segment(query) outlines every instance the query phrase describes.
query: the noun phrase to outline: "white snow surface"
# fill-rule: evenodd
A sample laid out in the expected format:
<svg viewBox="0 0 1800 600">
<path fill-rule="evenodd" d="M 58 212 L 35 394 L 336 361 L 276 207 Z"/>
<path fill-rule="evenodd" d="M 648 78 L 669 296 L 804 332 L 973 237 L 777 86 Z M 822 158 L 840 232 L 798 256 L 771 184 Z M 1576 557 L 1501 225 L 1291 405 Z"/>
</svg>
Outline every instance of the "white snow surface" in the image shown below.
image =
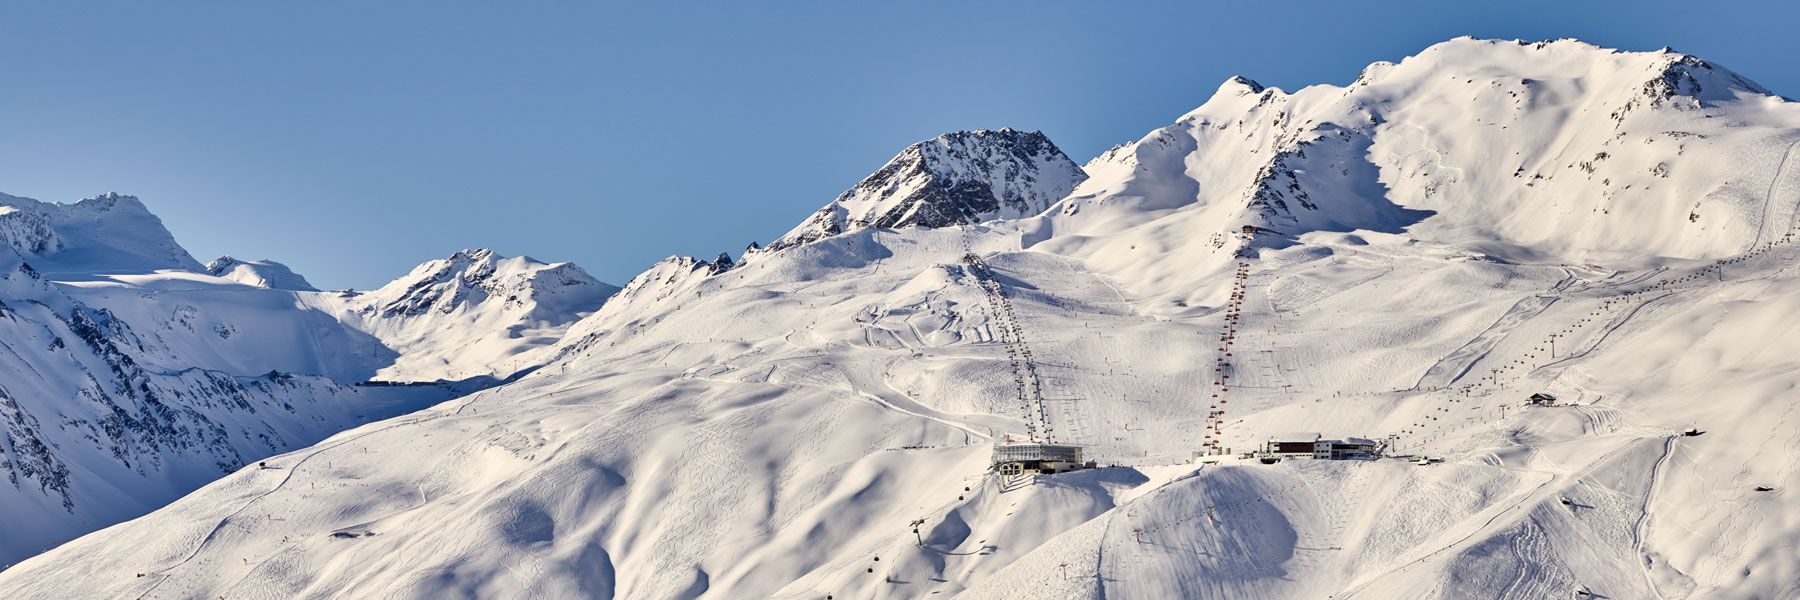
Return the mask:
<svg viewBox="0 0 1800 600">
<path fill-rule="evenodd" d="M 1800 598 L 1800 428 L 1795 427 L 1800 286 L 1794 216 L 1800 205 L 1800 166 L 1788 162 L 1800 135 L 1800 108 L 1715 65 L 1673 52 L 1617 52 L 1570 40 L 1528 43 L 1463 39 L 1438 44 L 1397 64 L 1373 64 L 1353 85 L 1282 92 L 1235 78 L 1192 114 L 1088 163 L 1086 180 L 1042 215 L 955 226 L 856 229 L 753 255 L 733 269 L 679 257 L 654 265 L 543 352 L 549 363 L 514 382 L 348 431 L 227 476 L 151 514 L 93 533 L 0 572 L 0 597 L 36 597 L 1219 598 Z M 1006 289 L 1044 385 L 1051 436 L 1081 446 L 1105 468 L 1010 483 L 985 474 L 993 440 L 1027 430 L 997 320 L 962 256 L 980 254 Z M 1389 455 L 1429 456 L 1436 461 L 1194 460 L 1218 375 L 1231 378 L 1220 437 L 1239 452 L 1287 430 L 1385 439 Z M 1240 324 L 1226 329 L 1241 229 L 1255 226 Z M 1553 392 L 1560 406 L 1525 408 L 1526 396 Z"/>
</svg>

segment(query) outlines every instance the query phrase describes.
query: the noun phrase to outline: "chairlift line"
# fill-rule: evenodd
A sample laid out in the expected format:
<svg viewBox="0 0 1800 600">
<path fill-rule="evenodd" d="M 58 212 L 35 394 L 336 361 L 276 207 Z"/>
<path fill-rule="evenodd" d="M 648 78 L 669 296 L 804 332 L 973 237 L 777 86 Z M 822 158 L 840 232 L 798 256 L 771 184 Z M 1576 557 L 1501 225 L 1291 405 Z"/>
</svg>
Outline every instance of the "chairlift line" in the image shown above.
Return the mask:
<svg viewBox="0 0 1800 600">
<path fill-rule="evenodd" d="M 1231 376 L 1224 369 L 1231 366 L 1232 346 L 1237 340 L 1238 326 L 1241 321 L 1244 301 L 1247 296 L 1247 280 L 1249 273 L 1248 252 L 1256 230 L 1254 226 L 1244 226 L 1238 236 L 1240 243 L 1232 255 L 1236 265 L 1232 286 L 1224 312 L 1223 327 L 1220 334 L 1219 355 L 1216 359 L 1214 384 L 1218 391 L 1212 395 L 1213 403 L 1207 414 L 1203 446 L 1208 452 L 1217 453 L 1223 448 L 1222 426 L 1224 419 L 1224 411 L 1221 407 L 1229 402 L 1225 396 L 1229 391 L 1228 381 Z"/>
<path fill-rule="evenodd" d="M 1023 331 L 1003 285 L 995 277 L 990 266 L 973 250 L 971 241 L 972 231 L 964 236 L 964 253 L 962 260 L 983 291 L 997 325 L 999 339 L 1006 347 L 1018 397 L 1024 409 L 1029 439 L 1034 442 L 1054 443 L 1046 404 L 1042 394 L 1042 384 L 1030 349 L 1024 338 Z"/>
</svg>

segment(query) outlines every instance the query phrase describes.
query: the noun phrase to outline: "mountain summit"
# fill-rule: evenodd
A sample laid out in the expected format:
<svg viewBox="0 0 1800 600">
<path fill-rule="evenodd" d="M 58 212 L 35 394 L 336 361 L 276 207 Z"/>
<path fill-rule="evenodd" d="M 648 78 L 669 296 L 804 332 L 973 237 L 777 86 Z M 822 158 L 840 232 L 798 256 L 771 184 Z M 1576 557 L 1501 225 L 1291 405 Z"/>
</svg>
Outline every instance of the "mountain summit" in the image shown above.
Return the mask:
<svg viewBox="0 0 1800 600">
<path fill-rule="evenodd" d="M 1540 260 L 1551 255 L 1568 262 L 1605 264 L 1656 257 L 1695 259 L 1733 255 L 1784 234 L 1797 215 L 1782 194 L 1800 172 L 1784 162 L 1795 142 L 1796 106 L 1720 65 L 1674 51 L 1624 52 L 1572 40 L 1536 42 L 1459 38 L 1434 45 L 1400 61 L 1372 63 L 1348 86 L 1316 85 L 1288 91 L 1233 77 L 1202 105 L 1134 142 L 1113 149 L 1083 166 L 1091 177 L 1044 218 L 1052 222 L 1035 234 L 1050 244 L 1036 249 L 1155 269 L 1129 251 L 1158 231 L 1123 233 L 1150 223 L 1222 241 L 1245 224 L 1266 228 L 1289 240 L 1317 232 L 1373 231 L 1476 246 L 1508 260 Z M 1146 281 L 1176 281 L 1162 274 L 1142 273 Z M 1174 285 L 1163 291 L 1185 296 L 1186 290 Z M 1165 268 L 1192 268 L 1177 261 Z"/>
<path fill-rule="evenodd" d="M 1001 129 L 949 133 L 908 146 L 879 170 L 867 177 L 768 247 L 772 250 L 789 247 L 864 228 L 946 227 L 1000 218 L 1018 218 L 1039 214 L 1088 177 L 1081 168 L 1041 133 Z"/>
<path fill-rule="evenodd" d="M 211 275 L 228 279 L 251 286 L 296 291 L 318 291 L 305 278 L 282 263 L 266 259 L 244 261 L 230 256 L 222 256 L 208 263 L 205 267 L 206 272 Z"/>
<path fill-rule="evenodd" d="M 170 269 L 201 272 L 203 268 L 174 238 L 161 221 L 134 196 L 107 193 L 69 204 L 44 202 L 0 193 L 0 241 L 8 244 L 42 270 L 126 273 Z"/>
<path fill-rule="evenodd" d="M 319 297 L 322 307 L 402 353 L 397 362 L 383 370 L 377 378 L 405 381 L 456 380 L 485 376 L 504 377 L 534 365 L 520 355 L 557 341 L 563 328 L 603 305 L 619 288 L 596 280 L 578 266 L 568 262 L 546 263 L 527 257 L 504 257 L 488 249 L 460 250 L 446 258 L 428 261 L 382 288 L 366 293 Z"/>
</svg>

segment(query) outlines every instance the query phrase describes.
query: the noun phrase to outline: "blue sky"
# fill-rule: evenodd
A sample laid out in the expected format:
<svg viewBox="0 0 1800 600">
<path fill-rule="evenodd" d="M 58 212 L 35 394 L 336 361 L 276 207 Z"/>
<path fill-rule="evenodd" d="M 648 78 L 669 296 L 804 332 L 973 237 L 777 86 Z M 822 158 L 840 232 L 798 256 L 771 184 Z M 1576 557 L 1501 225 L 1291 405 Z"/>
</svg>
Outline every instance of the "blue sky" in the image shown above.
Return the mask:
<svg viewBox="0 0 1800 600">
<path fill-rule="evenodd" d="M 322 287 L 374 288 L 419 263 L 469 246 L 576 263 L 616 284 L 671 253 L 709 256 L 779 235 L 912 142 L 961 128 L 1041 129 L 1079 162 L 1162 125 L 1199 104 L 1232 73 L 1291 90 L 1312 83 L 1346 84 L 1370 61 L 1395 60 L 1456 35 L 1533 39 L 1576 37 L 1607 46 L 1643 51 L 1667 45 L 1723 64 L 1781 94 L 1800 97 L 1798 9 L 1789 3 L 1557 2 L 884 2 L 719 3 L 429 2 L 15 2 L 0 7 L 0 192 L 64 202 L 109 190 L 141 196 L 201 261 L 220 254 L 284 261 Z"/>
</svg>

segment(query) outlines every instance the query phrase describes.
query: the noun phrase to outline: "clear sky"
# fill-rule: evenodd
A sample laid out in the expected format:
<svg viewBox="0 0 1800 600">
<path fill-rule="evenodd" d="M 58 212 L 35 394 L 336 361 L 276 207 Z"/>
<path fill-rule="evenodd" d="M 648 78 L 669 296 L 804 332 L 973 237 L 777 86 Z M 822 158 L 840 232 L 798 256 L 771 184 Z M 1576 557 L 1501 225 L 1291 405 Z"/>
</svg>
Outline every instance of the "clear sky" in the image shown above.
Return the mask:
<svg viewBox="0 0 1800 600">
<path fill-rule="evenodd" d="M 220 254 L 282 260 L 322 287 L 374 288 L 421 262 L 468 246 L 578 263 L 603 280 L 618 284 L 671 253 L 710 256 L 776 237 L 912 142 L 960 128 L 1041 129 L 1079 162 L 1164 124 L 1203 102 L 1224 78 L 1236 73 L 1289 90 L 1315 83 L 1347 84 L 1369 61 L 1395 60 L 1456 35 L 1534 39 L 1570 37 L 1635 51 L 1669 46 L 1716 61 L 1786 96 L 1799 96 L 1800 10 L 1785 2 L 904 2 L 143 2 L 9 2 L 0 13 L 0 192 L 64 202 L 107 191 L 139 195 L 202 262 Z"/>
</svg>

